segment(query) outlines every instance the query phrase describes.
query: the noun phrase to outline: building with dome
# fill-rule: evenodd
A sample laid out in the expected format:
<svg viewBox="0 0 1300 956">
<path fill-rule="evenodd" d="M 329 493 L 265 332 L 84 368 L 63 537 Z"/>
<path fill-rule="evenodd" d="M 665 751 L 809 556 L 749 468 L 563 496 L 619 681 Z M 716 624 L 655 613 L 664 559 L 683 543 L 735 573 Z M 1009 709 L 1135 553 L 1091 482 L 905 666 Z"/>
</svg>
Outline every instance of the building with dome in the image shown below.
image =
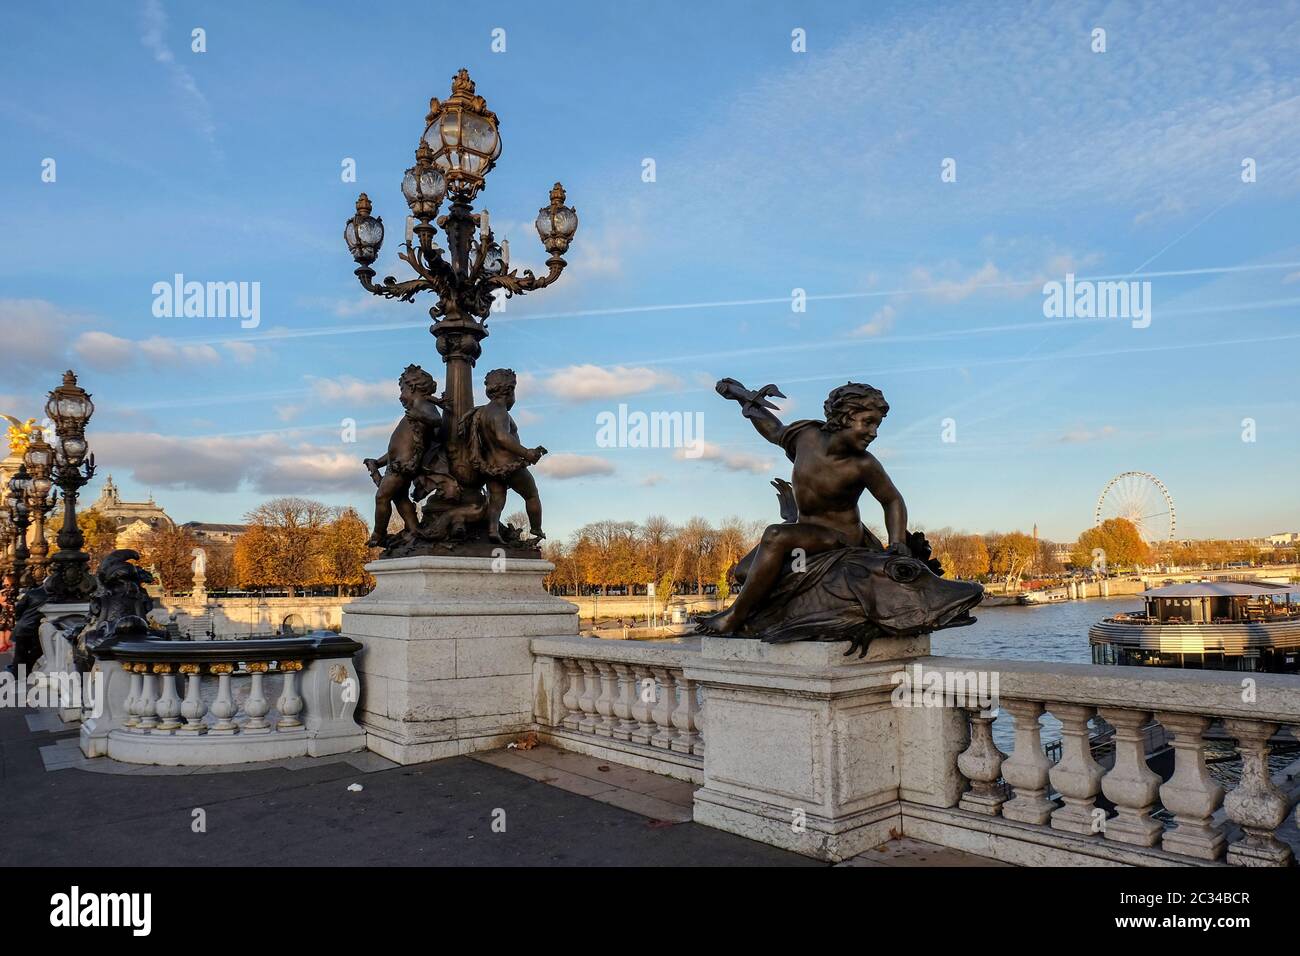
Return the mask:
<svg viewBox="0 0 1300 956">
<path fill-rule="evenodd" d="M 127 502 L 122 500 L 118 489 L 109 474 L 98 498 L 91 506 L 97 512 L 113 520 L 118 528 L 117 547 L 129 546 L 130 541 L 137 540 L 156 528 L 171 528 L 176 525 L 161 507 L 156 504 L 151 494 L 147 502 Z"/>
</svg>

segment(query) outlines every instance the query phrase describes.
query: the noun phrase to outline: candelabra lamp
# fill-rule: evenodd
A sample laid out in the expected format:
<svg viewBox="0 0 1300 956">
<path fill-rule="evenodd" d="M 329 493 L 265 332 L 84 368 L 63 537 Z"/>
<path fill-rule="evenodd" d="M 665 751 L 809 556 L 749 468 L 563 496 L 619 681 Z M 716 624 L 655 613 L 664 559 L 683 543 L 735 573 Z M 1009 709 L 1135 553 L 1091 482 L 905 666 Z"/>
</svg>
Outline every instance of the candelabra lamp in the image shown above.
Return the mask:
<svg viewBox="0 0 1300 956">
<path fill-rule="evenodd" d="M 51 476 L 55 450 L 44 440 L 43 430 L 35 429 L 25 451 L 23 460 L 28 475 L 26 501 L 33 532 L 29 546 L 28 573 L 33 583 L 42 583 L 48 573 L 49 545 L 46 535 L 46 517 L 54 505 L 54 499 L 51 495 L 53 484 Z"/>
<path fill-rule="evenodd" d="M 495 238 L 487 210 L 475 211 L 472 205 L 501 154 L 500 121 L 477 90 L 466 69 L 453 78 L 451 95 L 445 102 L 433 97 L 412 167 L 406 170 L 401 189 L 410 210 L 405 239 L 398 256 L 416 275 L 401 282 L 391 275 L 377 283 L 374 265 L 384 240 L 384 225 L 365 192 L 356 200 L 355 213 L 345 224 L 344 237 L 356 265 L 355 274 L 363 287 L 374 295 L 409 302 L 424 291 L 437 298 L 429 313 L 434 321 L 430 328 L 446 370 L 442 430 L 434 439 L 444 460 L 413 475 L 416 501 L 438 488 L 432 499 L 443 516 L 433 525 L 424 520 L 418 532 L 407 524 L 408 542 L 412 535 L 425 542 L 459 536 L 496 542 L 499 535 L 494 507 L 483 507 L 483 487 L 488 478 L 465 417 L 473 411 L 473 370 L 488 332 L 487 320 L 497 296 L 508 298 L 540 290 L 556 281 L 567 265 L 564 257 L 579 225 L 576 211 L 566 204 L 566 192 L 558 181 L 550 191 L 548 204 L 540 209 L 534 225 L 548 255 L 545 275 L 511 268 L 509 242 Z M 513 373 L 502 369 L 497 380 L 513 384 Z M 439 228 L 445 233 L 446 251 L 434 240 Z M 385 544 L 385 530 L 377 526 L 375 544 Z M 525 458 L 517 441 L 507 441 L 515 455 Z M 422 370 L 413 365 L 407 370 L 417 379 Z M 383 524 L 385 504 L 377 512 L 377 521 Z M 445 199 L 451 203 L 445 214 L 438 215 Z"/>
<path fill-rule="evenodd" d="M 32 585 L 27 564 L 30 554 L 27 539 L 30 522 L 27 500 L 28 476 L 25 463 L 21 463 L 9 482 L 9 499 L 10 519 L 13 529 L 13 572 L 16 585 L 20 590 Z"/>
<path fill-rule="evenodd" d="M 95 473 L 94 455 L 88 453 L 85 429 L 95 409 L 90 395 L 78 385 L 75 373 L 70 370 L 64 373 L 62 385 L 50 392 L 46 405 L 46 413 L 55 426 L 56 441 L 53 450 L 53 479 L 63 493 L 63 521 L 56 540 L 59 549 L 49 560 L 49 579 L 47 586 L 53 603 L 70 603 L 86 601 L 94 590 L 95 582 L 88 569 L 89 557 L 83 550 L 85 539 L 78 525 L 76 509 L 79 490 L 93 478 Z"/>
</svg>

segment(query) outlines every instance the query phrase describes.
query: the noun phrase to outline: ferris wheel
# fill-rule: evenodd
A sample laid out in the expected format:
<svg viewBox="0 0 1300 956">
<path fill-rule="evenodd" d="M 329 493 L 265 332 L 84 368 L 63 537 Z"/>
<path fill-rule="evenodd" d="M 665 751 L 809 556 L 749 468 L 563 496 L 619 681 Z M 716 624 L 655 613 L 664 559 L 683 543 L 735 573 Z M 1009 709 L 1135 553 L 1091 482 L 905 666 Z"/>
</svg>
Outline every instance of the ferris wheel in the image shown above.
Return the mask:
<svg viewBox="0 0 1300 956">
<path fill-rule="evenodd" d="M 1173 539 L 1176 531 L 1176 516 L 1174 502 L 1165 485 L 1153 474 L 1137 471 L 1127 471 L 1116 476 L 1107 483 L 1097 501 L 1095 519 L 1097 526 L 1107 519 L 1124 518 L 1131 522 L 1145 541 Z"/>
</svg>

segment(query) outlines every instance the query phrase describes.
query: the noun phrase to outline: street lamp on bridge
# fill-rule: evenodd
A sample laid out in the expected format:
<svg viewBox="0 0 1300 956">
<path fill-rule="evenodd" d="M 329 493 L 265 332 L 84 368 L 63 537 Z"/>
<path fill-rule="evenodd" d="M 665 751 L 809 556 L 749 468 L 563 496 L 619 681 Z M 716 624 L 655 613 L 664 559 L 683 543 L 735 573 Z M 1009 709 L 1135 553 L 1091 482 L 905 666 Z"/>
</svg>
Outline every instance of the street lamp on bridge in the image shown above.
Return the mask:
<svg viewBox="0 0 1300 956">
<path fill-rule="evenodd" d="M 89 482 L 95 474 L 94 454 L 87 455 L 88 444 L 85 438 L 85 429 L 96 408 L 89 394 L 78 385 L 75 373 L 69 369 L 64 375 L 62 385 L 50 392 L 45 408 L 47 414 L 54 423 L 57 439 L 53 448 L 54 480 L 63 492 L 64 510 L 62 525 L 56 539 L 59 550 L 49 561 L 50 577 L 48 588 L 53 603 L 84 602 L 94 590 L 95 583 L 88 570 L 89 557 L 82 549 L 86 541 L 77 523 L 76 507 L 79 489 Z"/>
<path fill-rule="evenodd" d="M 458 422 L 473 406 L 472 369 L 481 352 L 480 341 L 488 335 L 486 324 L 497 288 L 509 297 L 542 289 L 557 280 L 567 263 L 564 258 L 579 222 L 559 182 L 551 189 L 549 204 L 540 210 L 535 225 L 548 255 L 546 275 L 538 277 L 530 270 L 510 270 L 508 242 L 497 243 L 486 209 L 475 214 L 471 204 L 502 151 L 498 119 L 476 90 L 467 70 L 462 69 L 453 77 L 452 94 L 444 103 L 433 97 L 414 165 L 406 171 L 401 187 L 415 225 L 409 225 L 400 258 L 418 274 L 416 278 L 401 282 L 390 276 L 376 284 L 373 266 L 385 238 L 382 218 L 372 216 L 373 206 L 365 192 L 356 201 L 356 213 L 345 225 L 345 239 L 358 268 L 354 271 L 363 287 L 374 295 L 408 301 L 425 290 L 438 296 L 430 313 L 435 321 L 430 328 L 447 368 L 447 391 L 452 411 L 451 422 Z M 433 241 L 438 226 L 445 231 L 448 248 L 445 252 Z M 438 218 L 438 209 L 447 196 L 452 202 L 448 213 Z M 448 439 L 456 441 L 454 426 Z"/>
</svg>

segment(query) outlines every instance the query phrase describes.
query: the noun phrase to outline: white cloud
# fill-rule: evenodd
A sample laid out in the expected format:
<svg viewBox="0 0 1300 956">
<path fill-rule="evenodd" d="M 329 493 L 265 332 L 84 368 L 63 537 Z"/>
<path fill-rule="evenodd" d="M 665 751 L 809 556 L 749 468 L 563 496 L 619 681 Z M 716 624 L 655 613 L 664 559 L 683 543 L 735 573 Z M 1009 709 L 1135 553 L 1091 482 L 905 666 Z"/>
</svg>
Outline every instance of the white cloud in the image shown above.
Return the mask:
<svg viewBox="0 0 1300 956">
<path fill-rule="evenodd" d="M 355 404 L 372 404 L 382 402 L 397 403 L 399 388 L 395 379 L 389 381 L 367 382 L 348 375 L 335 378 L 311 378 L 312 388 L 317 397 L 323 401 L 340 402 Z"/>
<path fill-rule="evenodd" d="M 773 467 L 773 462 L 769 459 L 743 452 L 728 452 L 712 442 L 702 442 L 694 449 L 679 449 L 674 452 L 674 458 L 681 460 L 695 460 L 712 461 L 726 470 L 748 472 L 758 474 L 767 474 Z"/>
<path fill-rule="evenodd" d="M 74 328 L 83 323 L 83 319 L 70 313 L 47 301 L 38 299 L 0 299 L 0 375 L 6 383 L 29 382 L 55 376 L 66 360 L 66 343 L 72 336 Z"/>
<path fill-rule="evenodd" d="M 626 396 L 641 393 L 657 388 L 677 388 L 681 381 L 673 374 L 660 370 L 644 367 L 615 366 L 608 368 L 587 364 L 571 366 L 558 371 L 547 377 L 543 384 L 550 393 L 567 401 L 577 402 Z"/>
<path fill-rule="evenodd" d="M 538 472 L 552 479 L 562 480 L 590 476 L 614 474 L 615 470 L 614 465 L 602 458 L 568 453 L 556 453 L 544 456 L 533 468 Z"/>
<path fill-rule="evenodd" d="M 190 345 L 156 336 L 137 342 L 137 347 L 145 358 L 157 365 L 165 366 L 185 362 L 195 364 L 216 364 L 221 361 L 219 353 L 211 345 L 203 344 Z"/>
<path fill-rule="evenodd" d="M 223 346 L 232 357 L 241 364 L 247 364 L 252 362 L 261 354 L 257 346 L 246 342 L 228 341 L 223 343 Z"/>
<path fill-rule="evenodd" d="M 94 444 L 98 461 L 121 471 L 129 470 L 137 483 L 156 488 L 189 489 L 219 493 L 248 489 L 267 494 L 341 492 L 359 492 L 371 485 L 358 452 L 351 446 L 312 445 L 278 433 L 241 437 L 206 436 L 182 437 L 150 433 L 103 432 L 95 435 Z"/>
<path fill-rule="evenodd" d="M 198 86 L 190 71 L 178 62 L 165 40 L 165 33 L 168 27 L 167 15 L 159 0 L 145 0 L 142 10 L 143 28 L 141 42 L 153 55 L 155 61 L 165 66 L 170 74 L 173 84 L 180 94 L 190 121 L 207 140 L 214 143 L 216 130 L 209 102 Z"/>
<path fill-rule="evenodd" d="M 874 313 L 868 321 L 854 330 L 851 334 L 855 336 L 876 337 L 889 330 L 893 327 L 896 314 L 895 308 L 891 305 L 885 305 Z"/>
<path fill-rule="evenodd" d="M 1081 427 L 1070 430 L 1061 435 L 1057 441 L 1064 443 L 1082 443 L 1095 441 L 1110 437 L 1117 433 L 1118 429 L 1111 425 L 1106 425 L 1098 429 L 1090 429 Z"/>
<path fill-rule="evenodd" d="M 105 370 L 122 369 L 132 364 L 136 355 L 133 341 L 101 331 L 84 332 L 74 341 L 72 349 L 81 362 L 94 368 Z"/>
<path fill-rule="evenodd" d="M 922 267 L 914 269 L 911 276 L 912 281 L 915 285 L 925 287 L 928 295 L 949 302 L 958 302 L 987 287 L 1011 281 L 990 260 L 974 272 L 958 279 L 936 278 L 929 269 Z"/>
</svg>

